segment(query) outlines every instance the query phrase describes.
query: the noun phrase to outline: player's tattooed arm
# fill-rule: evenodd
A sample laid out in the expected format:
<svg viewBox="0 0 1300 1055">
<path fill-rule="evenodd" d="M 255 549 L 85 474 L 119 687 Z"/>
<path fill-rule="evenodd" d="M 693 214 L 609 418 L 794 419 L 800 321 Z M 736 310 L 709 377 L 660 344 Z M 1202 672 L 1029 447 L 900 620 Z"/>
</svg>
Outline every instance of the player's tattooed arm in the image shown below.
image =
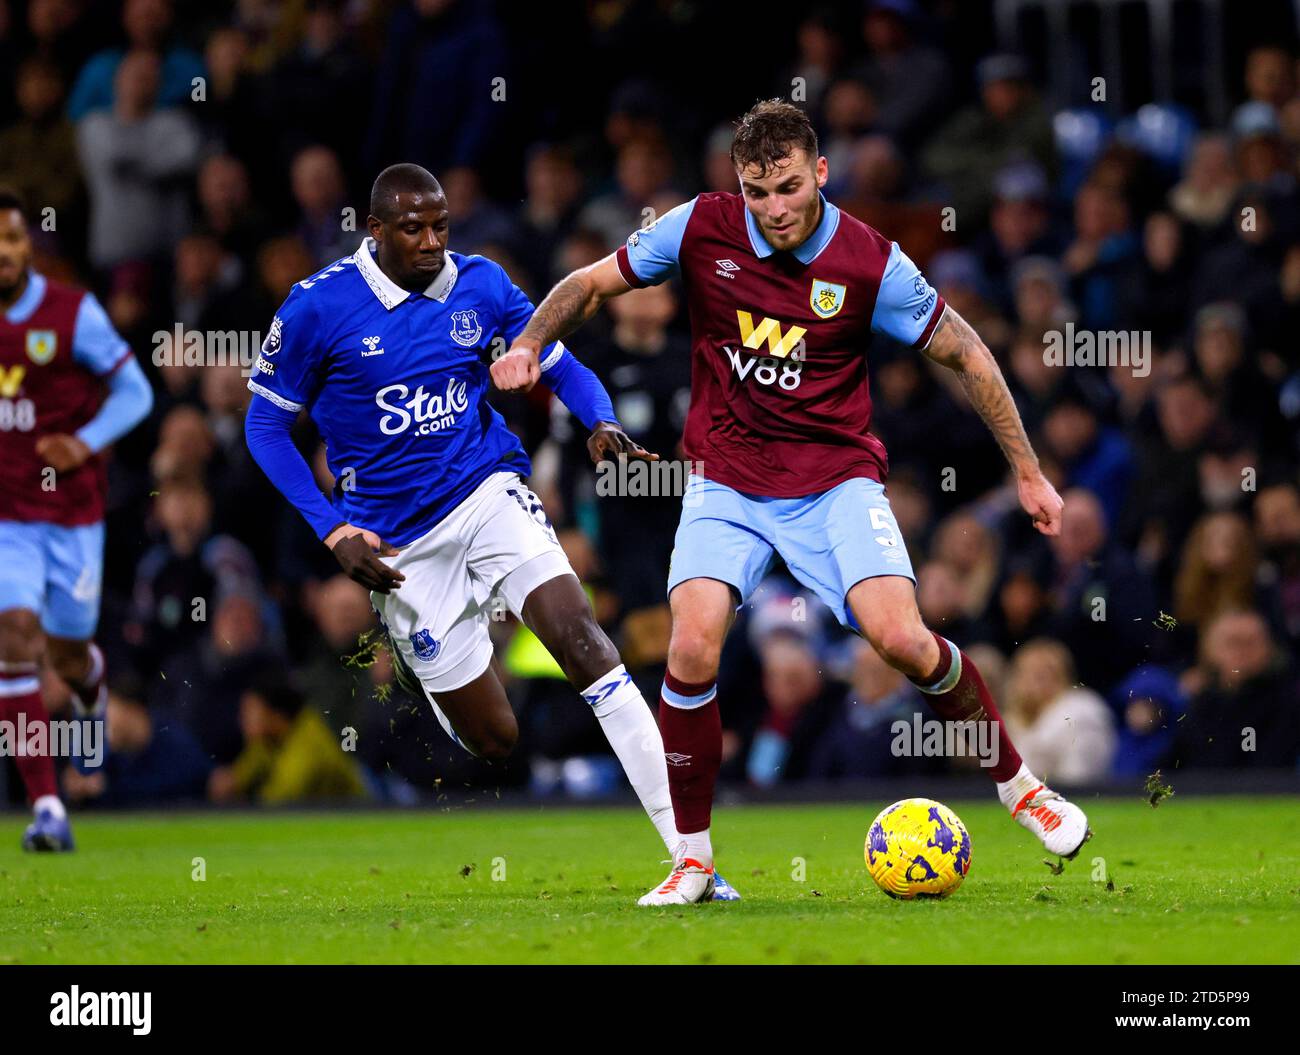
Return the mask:
<svg viewBox="0 0 1300 1055">
<path fill-rule="evenodd" d="M 557 284 L 535 310 L 531 318 L 505 355 L 492 364 L 491 373 L 494 384 L 502 391 L 530 390 L 540 377 L 539 351 L 547 345 L 566 336 L 593 316 L 605 301 L 631 288 L 621 275 L 615 257 L 612 255 L 592 265 L 573 272 Z"/>
<path fill-rule="evenodd" d="M 1056 535 L 1060 529 L 1062 501 L 1052 485 L 1043 475 L 1013 399 L 996 359 L 973 329 L 953 308 L 948 306 L 925 352 L 930 359 L 954 371 L 973 406 L 990 429 L 1015 473 L 1021 504 L 1043 534 Z"/>
</svg>

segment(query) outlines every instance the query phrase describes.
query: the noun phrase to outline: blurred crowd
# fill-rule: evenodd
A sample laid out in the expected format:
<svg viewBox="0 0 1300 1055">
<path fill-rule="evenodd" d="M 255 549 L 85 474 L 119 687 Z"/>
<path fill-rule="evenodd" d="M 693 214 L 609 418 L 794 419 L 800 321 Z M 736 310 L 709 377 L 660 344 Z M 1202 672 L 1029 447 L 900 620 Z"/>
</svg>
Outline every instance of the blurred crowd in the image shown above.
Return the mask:
<svg viewBox="0 0 1300 1055">
<path fill-rule="evenodd" d="M 495 258 L 535 300 L 568 271 L 603 257 L 649 219 L 702 190 L 735 190 L 729 122 L 760 96 L 791 97 L 812 115 L 831 169 L 827 197 L 897 241 L 997 354 L 1046 471 L 1067 500 L 1061 536 L 1041 538 L 1021 513 L 997 445 L 945 373 L 878 338 L 869 351 L 875 429 L 890 451 L 889 495 L 917 571 L 923 617 L 977 659 L 1030 766 L 1061 785 L 1140 777 L 1160 768 L 1296 768 L 1300 750 L 1300 72 L 1294 38 L 1240 49 L 1226 125 L 1169 102 L 1117 117 L 1101 105 L 1049 108 L 1026 56 L 996 51 L 982 6 L 883 0 L 791 15 L 787 33 L 761 33 L 694 4 L 599 2 L 528 12 L 472 0 L 241 0 L 230 2 L 0 0 L 0 178 L 28 200 L 40 270 L 93 288 L 156 383 L 155 412 L 113 452 L 101 642 L 110 660 L 109 762 L 99 771 L 64 774 L 74 800 L 112 804 L 188 799 L 280 801 L 345 795 L 405 801 L 466 786 L 528 785 L 536 794 L 610 792 L 622 779 L 593 718 L 532 635 L 508 620 L 493 627 L 523 732 L 516 760 L 493 769 L 454 748 L 424 705 L 395 688 L 365 591 L 349 580 L 249 457 L 241 423 L 249 397 L 240 363 L 202 364 L 183 355 L 186 333 L 243 335 L 252 350 L 294 282 L 358 246 L 373 174 L 395 160 L 424 163 L 443 181 L 452 214 L 452 249 Z M 760 785 L 945 771 L 964 762 L 899 753 L 894 723 L 930 716 L 914 689 L 778 568 L 741 613 L 726 648 L 719 690 L 730 780 Z M 499 405 L 533 457 L 538 489 L 600 616 L 651 701 L 656 700 L 670 628 L 663 590 L 680 501 L 671 497 L 598 497 L 580 426 L 543 389 Z M 690 390 L 690 342 L 680 294 L 671 284 L 622 296 L 568 343 L 609 387 L 622 425 L 645 447 L 675 456 Z M 1054 365 L 1044 353 L 1054 334 L 1126 333 L 1134 358 L 1126 366 Z M 332 486 L 319 440 L 306 420 L 298 438 L 324 489 Z M 744 60 L 717 66 L 720 46 Z"/>
</svg>

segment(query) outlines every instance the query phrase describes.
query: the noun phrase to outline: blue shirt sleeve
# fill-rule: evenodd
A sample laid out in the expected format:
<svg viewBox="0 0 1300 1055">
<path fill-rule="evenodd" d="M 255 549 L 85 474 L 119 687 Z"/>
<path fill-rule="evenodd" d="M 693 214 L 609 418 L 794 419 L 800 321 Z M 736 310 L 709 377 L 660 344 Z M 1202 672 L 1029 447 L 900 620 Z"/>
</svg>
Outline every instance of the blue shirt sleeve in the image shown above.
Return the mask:
<svg viewBox="0 0 1300 1055">
<path fill-rule="evenodd" d="M 945 307 L 944 299 L 928 283 L 917 267 L 896 243 L 892 243 L 890 255 L 883 273 L 871 324 L 872 331 L 886 335 L 903 344 L 918 349 L 926 348 Z"/>
<path fill-rule="evenodd" d="M 248 388 L 283 410 L 296 413 L 310 404 L 318 392 L 320 377 L 321 343 L 319 339 L 319 321 L 312 301 L 301 286 L 296 285 L 273 319 L 248 383 Z"/>
<path fill-rule="evenodd" d="M 624 279 L 633 287 L 657 285 L 679 274 L 678 259 L 686 228 L 696 203 L 695 198 L 670 210 L 644 228 L 631 234 L 624 245 L 616 251 L 616 260 Z"/>
<path fill-rule="evenodd" d="M 97 376 L 103 377 L 117 368 L 130 353 L 128 344 L 116 331 L 105 310 L 92 294 L 86 292 L 80 303 L 74 325 L 72 355 L 75 362 Z"/>
<path fill-rule="evenodd" d="M 254 397 L 245 418 L 245 436 L 249 451 L 271 481 L 308 522 L 319 538 L 324 539 L 332 530 L 345 522 L 319 489 L 308 465 L 292 440 L 291 431 L 297 416 L 296 412 L 282 408 L 271 399 Z"/>
</svg>

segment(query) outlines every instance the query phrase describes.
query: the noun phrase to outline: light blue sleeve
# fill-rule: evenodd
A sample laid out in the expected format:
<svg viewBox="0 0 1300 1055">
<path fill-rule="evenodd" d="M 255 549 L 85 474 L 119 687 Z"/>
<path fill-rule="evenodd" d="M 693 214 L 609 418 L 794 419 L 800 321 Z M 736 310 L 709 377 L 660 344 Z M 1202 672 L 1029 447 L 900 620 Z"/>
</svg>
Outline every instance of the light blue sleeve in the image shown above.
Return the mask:
<svg viewBox="0 0 1300 1055">
<path fill-rule="evenodd" d="M 944 299 L 928 283 L 920 271 L 896 243 L 892 243 L 890 255 L 883 273 L 871 324 L 872 332 L 883 334 L 909 347 L 922 348 L 927 345 L 944 310 Z"/>
<path fill-rule="evenodd" d="M 107 378 L 109 389 L 108 396 L 92 419 L 75 433 L 92 451 L 99 452 L 128 432 L 147 416 L 153 405 L 153 391 L 135 356 L 128 356 Z"/>
<path fill-rule="evenodd" d="M 301 285 L 296 285 L 273 319 L 248 383 L 249 389 L 284 410 L 296 413 L 313 401 L 319 388 L 319 359 L 320 355 L 319 322 L 312 303 Z"/>
<path fill-rule="evenodd" d="M 129 346 L 117 332 L 103 307 L 92 294 L 86 293 L 82 298 L 74 325 L 72 356 L 75 362 L 97 376 L 103 376 L 114 370 L 130 352 Z"/>
<path fill-rule="evenodd" d="M 686 228 L 696 203 L 695 198 L 670 210 L 640 230 L 632 233 L 615 255 L 621 272 L 630 285 L 637 287 L 659 284 L 678 274 L 678 259 Z"/>
</svg>

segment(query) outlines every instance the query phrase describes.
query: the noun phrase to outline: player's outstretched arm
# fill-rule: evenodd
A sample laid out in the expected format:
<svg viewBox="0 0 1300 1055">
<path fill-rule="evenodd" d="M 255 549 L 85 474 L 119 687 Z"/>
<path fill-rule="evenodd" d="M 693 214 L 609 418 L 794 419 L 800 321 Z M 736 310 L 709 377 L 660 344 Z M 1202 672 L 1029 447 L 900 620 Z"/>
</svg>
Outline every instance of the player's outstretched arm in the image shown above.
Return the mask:
<svg viewBox="0 0 1300 1055">
<path fill-rule="evenodd" d="M 388 593 L 399 586 L 405 577 L 379 560 L 377 556 L 394 556 L 398 551 L 370 531 L 339 521 L 337 513 L 317 487 L 310 469 L 292 440 L 291 431 L 297 413 L 276 406 L 261 395 L 254 395 L 245 419 L 245 434 L 248 447 L 254 458 L 275 486 L 303 516 L 333 554 L 346 574 L 355 581 L 375 592 Z"/>
<path fill-rule="evenodd" d="M 556 285 L 537 308 L 506 354 L 491 365 L 493 383 L 502 391 L 529 391 L 541 376 L 539 357 L 542 348 L 566 336 L 593 316 L 606 300 L 626 292 L 631 288 L 620 272 L 614 254 L 596 263 L 573 272 Z"/>
<path fill-rule="evenodd" d="M 1043 475 L 1010 392 L 995 358 L 972 327 L 949 305 L 924 353 L 930 358 L 955 372 L 972 404 L 995 437 L 1015 474 L 1022 508 L 1032 517 L 1038 530 L 1045 535 L 1059 535 L 1063 502 L 1053 486 Z"/>
</svg>

